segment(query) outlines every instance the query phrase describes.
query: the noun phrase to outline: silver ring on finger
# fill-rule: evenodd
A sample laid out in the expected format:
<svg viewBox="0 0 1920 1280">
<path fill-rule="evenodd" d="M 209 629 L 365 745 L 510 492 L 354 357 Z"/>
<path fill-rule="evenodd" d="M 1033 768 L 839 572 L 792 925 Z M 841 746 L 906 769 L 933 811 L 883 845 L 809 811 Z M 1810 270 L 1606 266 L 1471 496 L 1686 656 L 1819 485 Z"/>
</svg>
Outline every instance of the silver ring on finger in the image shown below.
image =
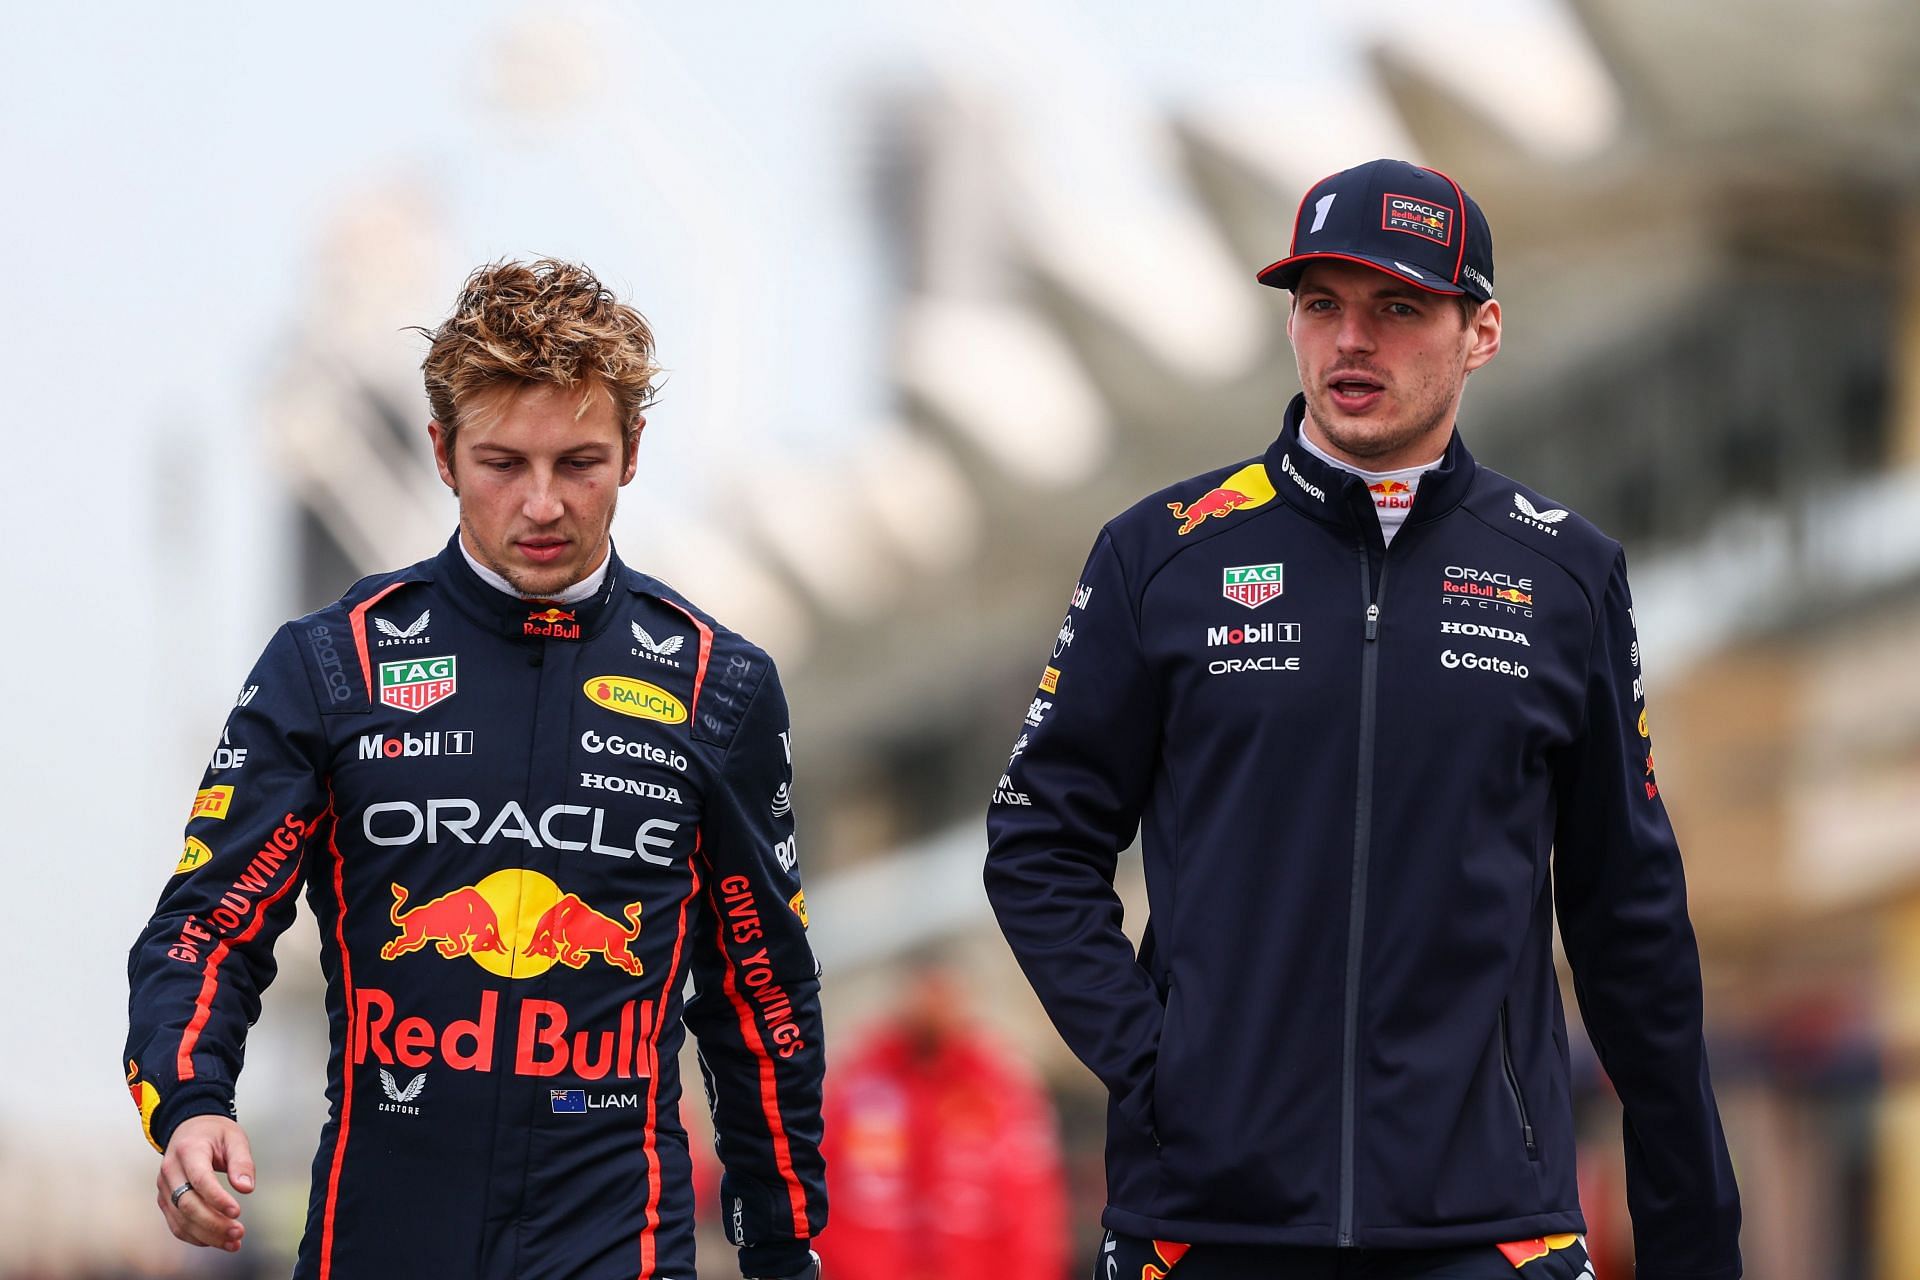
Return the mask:
<svg viewBox="0 0 1920 1280">
<path fill-rule="evenodd" d="M 172 1204 L 176 1208 L 184 1195 L 194 1190 L 190 1181 L 185 1181 L 170 1192 L 170 1200 Z"/>
</svg>

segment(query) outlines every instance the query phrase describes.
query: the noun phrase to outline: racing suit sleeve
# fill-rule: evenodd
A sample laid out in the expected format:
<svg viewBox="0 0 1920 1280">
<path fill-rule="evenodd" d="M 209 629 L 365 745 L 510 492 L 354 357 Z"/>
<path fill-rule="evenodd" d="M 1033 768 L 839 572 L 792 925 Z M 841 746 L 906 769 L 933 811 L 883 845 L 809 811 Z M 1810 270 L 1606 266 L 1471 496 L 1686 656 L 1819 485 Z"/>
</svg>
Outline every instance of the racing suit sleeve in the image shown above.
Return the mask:
<svg viewBox="0 0 1920 1280">
<path fill-rule="evenodd" d="M 1740 1275 L 1739 1197 L 1710 1081 L 1703 1029 L 1703 995 L 1696 941 L 1688 914 L 1681 856 L 1655 778 L 1641 680 L 1639 653 L 1623 554 L 1616 558 L 1598 614 L 1588 677 L 1586 731 L 1560 762 L 1554 871 L 1558 914 L 1580 1008 L 1593 1044 L 1623 1104 L 1627 1189 L 1640 1280 L 1719 1280 Z"/>
<path fill-rule="evenodd" d="M 291 628 L 283 628 L 266 647 L 231 712 L 186 823 L 184 852 L 128 958 L 130 1031 L 125 1052 L 126 1079 L 151 1144 L 163 1151 L 179 1122 L 200 1114 L 233 1114 L 233 1097 L 248 1030 L 259 1015 L 261 995 L 276 974 L 272 944 L 295 917 L 297 889 L 305 877 L 308 838 L 322 826 L 327 805 L 321 766 L 325 747 L 318 710 Z"/>
<path fill-rule="evenodd" d="M 1153 1134 L 1152 1078 L 1164 1008 L 1158 989 L 1121 929 L 1122 905 L 1113 887 L 1119 852 L 1131 844 L 1151 784 L 1160 738 L 1158 698 L 1142 651 L 1134 605 L 1109 533 L 1103 530 L 1090 555 L 1040 688 L 1029 706 L 1009 763 L 989 809 L 985 886 L 1004 936 L 1065 1044 L 1104 1082 L 1122 1116 L 1142 1134 Z"/>
<path fill-rule="evenodd" d="M 721 1216 L 747 1276 L 786 1276 L 808 1265 L 808 1241 L 825 1226 L 827 1211 L 821 1116 L 824 1057 L 818 967 L 808 943 L 791 804 L 790 742 L 787 703 L 770 662 L 729 746 L 701 828 L 701 871 L 689 945 L 695 992 L 684 1020 L 695 1033 L 722 1166 Z"/>
</svg>

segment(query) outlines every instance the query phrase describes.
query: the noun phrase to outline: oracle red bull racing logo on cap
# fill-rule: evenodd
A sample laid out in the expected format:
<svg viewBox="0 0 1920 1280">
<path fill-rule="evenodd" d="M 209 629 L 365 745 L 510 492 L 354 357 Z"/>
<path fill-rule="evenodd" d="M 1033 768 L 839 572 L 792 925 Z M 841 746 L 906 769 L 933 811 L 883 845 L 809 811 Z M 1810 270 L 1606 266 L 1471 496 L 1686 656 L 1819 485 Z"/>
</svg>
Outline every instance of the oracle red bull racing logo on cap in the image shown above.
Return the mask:
<svg viewBox="0 0 1920 1280">
<path fill-rule="evenodd" d="M 1383 214 L 1382 229 L 1402 232 L 1431 240 L 1443 246 L 1450 246 L 1454 213 L 1452 208 L 1405 195 L 1387 194 L 1383 197 Z"/>
<path fill-rule="evenodd" d="M 687 720 L 687 707 L 671 694 L 654 684 L 620 675 L 594 676 L 583 685 L 583 691 L 591 702 L 622 715 L 674 724 Z"/>
<path fill-rule="evenodd" d="M 1240 510 L 1256 508 L 1272 500 L 1275 492 L 1263 464 L 1254 463 L 1240 469 L 1222 483 L 1191 502 L 1170 502 L 1166 504 L 1173 516 L 1182 522 L 1176 533 L 1185 536 L 1210 518 L 1225 518 Z"/>
<path fill-rule="evenodd" d="M 385 705 L 416 713 L 452 696 L 457 688 L 456 658 L 452 655 L 437 657 L 399 660 L 379 663 L 380 702 Z"/>
<path fill-rule="evenodd" d="M 1283 564 L 1276 564 L 1223 567 L 1223 580 L 1222 593 L 1225 598 L 1249 608 L 1257 608 L 1283 595 Z"/>
<path fill-rule="evenodd" d="M 381 959 L 391 961 L 432 946 L 443 959 L 466 957 L 493 973 L 508 978 L 533 978 L 558 963 L 580 970 L 595 956 L 635 977 L 643 975 L 643 965 L 630 948 L 640 933 L 641 902 L 629 902 L 622 913 L 627 924 L 599 912 L 573 892 L 563 892 L 552 879 L 536 871 L 514 868 L 495 872 L 473 885 L 464 886 L 409 908 L 409 889 L 397 882 L 391 884 L 390 922 L 401 932 L 381 947 Z"/>
</svg>

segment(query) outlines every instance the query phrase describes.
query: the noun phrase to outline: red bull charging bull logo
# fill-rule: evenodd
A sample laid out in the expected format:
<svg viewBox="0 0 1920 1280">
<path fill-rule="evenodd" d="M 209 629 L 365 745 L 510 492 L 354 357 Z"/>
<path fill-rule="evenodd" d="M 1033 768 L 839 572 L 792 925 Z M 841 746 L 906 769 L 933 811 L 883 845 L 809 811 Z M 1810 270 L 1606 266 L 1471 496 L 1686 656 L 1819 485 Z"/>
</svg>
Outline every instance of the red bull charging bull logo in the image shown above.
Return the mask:
<svg viewBox="0 0 1920 1280">
<path fill-rule="evenodd" d="M 1183 535 L 1190 533 L 1210 518 L 1224 518 L 1240 510 L 1256 508 L 1272 500 L 1275 494 L 1263 464 L 1254 463 L 1237 471 L 1222 484 L 1189 503 L 1171 502 L 1166 504 L 1174 517 L 1182 522 L 1176 533 Z"/>
<path fill-rule="evenodd" d="M 391 961 L 433 945 L 440 956 L 450 959 L 464 956 L 500 977 L 527 978 L 544 972 L 557 962 L 579 970 L 595 956 L 635 977 L 643 973 L 643 965 L 630 949 L 640 932 L 641 901 L 629 903 L 624 911 L 625 924 L 600 912 L 541 873 L 523 869 L 503 869 L 473 885 L 459 888 L 408 909 L 408 889 L 393 882 L 390 919 L 400 934 L 381 947 L 381 958 Z"/>
</svg>

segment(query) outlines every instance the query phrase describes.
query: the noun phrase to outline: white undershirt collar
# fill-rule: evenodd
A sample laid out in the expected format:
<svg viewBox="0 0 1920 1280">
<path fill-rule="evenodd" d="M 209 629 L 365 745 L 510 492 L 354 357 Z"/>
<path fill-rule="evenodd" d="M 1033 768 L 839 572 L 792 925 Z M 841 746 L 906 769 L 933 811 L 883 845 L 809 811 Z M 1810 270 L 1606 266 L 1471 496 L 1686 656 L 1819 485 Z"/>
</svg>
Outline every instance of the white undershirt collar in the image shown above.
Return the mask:
<svg viewBox="0 0 1920 1280">
<path fill-rule="evenodd" d="M 1303 430 L 1299 437 L 1302 447 L 1313 456 L 1331 466 L 1359 477 L 1367 486 L 1374 501 L 1384 541 L 1388 545 L 1407 518 L 1422 475 L 1441 464 L 1445 454 L 1425 464 L 1383 472 L 1368 471 L 1331 455 L 1312 441 Z"/>
<path fill-rule="evenodd" d="M 534 596 L 521 591 L 496 572 L 477 560 L 466 546 L 465 539 L 462 535 L 458 540 L 463 556 L 474 573 L 489 586 L 505 594 L 527 600 L 550 600 L 560 604 L 575 604 L 594 596 L 603 584 L 611 563 L 610 546 L 597 567 L 587 577 L 559 592 Z"/>
</svg>

